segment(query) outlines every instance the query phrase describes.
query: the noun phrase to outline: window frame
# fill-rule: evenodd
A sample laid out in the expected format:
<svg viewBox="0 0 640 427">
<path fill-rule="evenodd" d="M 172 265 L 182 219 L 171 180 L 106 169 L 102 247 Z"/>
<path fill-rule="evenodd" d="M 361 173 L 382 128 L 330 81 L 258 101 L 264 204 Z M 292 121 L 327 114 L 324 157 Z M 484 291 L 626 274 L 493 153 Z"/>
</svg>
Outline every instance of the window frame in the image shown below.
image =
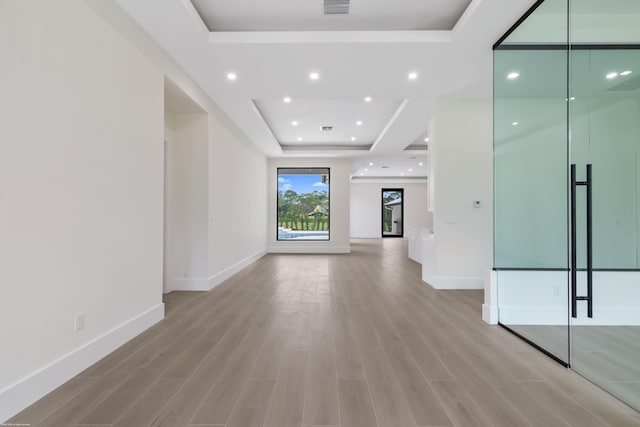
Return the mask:
<svg viewBox="0 0 640 427">
<path fill-rule="evenodd" d="M 292 167 L 280 166 L 276 168 L 276 190 L 275 194 L 276 202 L 276 241 L 279 242 L 331 242 L 331 192 L 332 194 L 331 185 L 331 168 L 326 166 L 322 167 Z M 328 197 L 327 208 L 328 212 L 327 223 L 327 239 L 305 239 L 301 238 L 291 239 L 280 239 L 278 233 L 280 220 L 279 213 L 279 200 L 278 196 L 279 188 L 279 179 L 282 170 L 293 171 L 300 170 L 300 171 L 304 170 L 308 171 L 315 170 L 326 170 L 326 174 L 328 177 L 328 182 L 327 189 Z M 324 175 L 322 172 L 317 175 Z M 313 174 L 305 174 L 309 176 Z"/>
</svg>

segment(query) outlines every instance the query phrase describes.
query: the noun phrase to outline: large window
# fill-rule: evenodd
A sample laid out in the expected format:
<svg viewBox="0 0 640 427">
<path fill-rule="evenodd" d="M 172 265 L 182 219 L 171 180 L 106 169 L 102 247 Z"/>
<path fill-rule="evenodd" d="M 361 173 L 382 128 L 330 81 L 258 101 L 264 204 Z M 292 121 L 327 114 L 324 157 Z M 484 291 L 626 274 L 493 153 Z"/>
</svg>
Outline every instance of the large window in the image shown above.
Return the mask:
<svg viewBox="0 0 640 427">
<path fill-rule="evenodd" d="M 330 172 L 329 168 L 278 168 L 277 240 L 329 240 L 330 214 L 329 204 Z"/>
</svg>

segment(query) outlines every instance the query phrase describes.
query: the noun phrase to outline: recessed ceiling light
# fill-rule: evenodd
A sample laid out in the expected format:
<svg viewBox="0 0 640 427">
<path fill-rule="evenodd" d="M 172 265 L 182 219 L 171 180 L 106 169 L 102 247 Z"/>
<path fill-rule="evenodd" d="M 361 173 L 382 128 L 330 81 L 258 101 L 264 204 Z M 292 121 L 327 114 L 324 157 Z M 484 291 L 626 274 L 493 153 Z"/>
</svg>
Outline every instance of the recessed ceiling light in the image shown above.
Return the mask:
<svg viewBox="0 0 640 427">
<path fill-rule="evenodd" d="M 425 142 L 429 142 L 429 138 L 428 137 L 424 139 Z"/>
<path fill-rule="evenodd" d="M 294 126 L 298 126 L 299 124 L 299 122 L 294 120 L 291 124 Z"/>
<path fill-rule="evenodd" d="M 408 79 L 411 80 L 416 80 L 418 76 L 418 73 L 414 71 L 408 74 Z"/>
<path fill-rule="evenodd" d="M 399 175 L 403 176 L 406 174 L 402 173 Z"/>
<path fill-rule="evenodd" d="M 511 123 L 513 124 L 511 125 L 515 126 L 519 125 L 519 122 L 515 121 Z"/>
<path fill-rule="evenodd" d="M 372 100 L 372 98 L 368 96 L 364 98 L 364 101 L 367 102 L 371 102 Z"/>
<path fill-rule="evenodd" d="M 420 161 L 419 166 L 423 166 L 423 162 L 421 162 Z"/>
<path fill-rule="evenodd" d="M 512 80 L 517 79 L 520 75 L 519 73 L 514 71 L 515 72 L 510 72 L 507 76 L 508 79 Z"/>
<path fill-rule="evenodd" d="M 237 79 L 237 75 L 235 73 L 231 72 L 227 74 L 227 79 L 231 81 L 235 81 Z"/>
<path fill-rule="evenodd" d="M 312 80 L 318 80 L 319 78 L 320 77 L 318 72 L 312 72 L 309 74 L 309 78 Z"/>
<path fill-rule="evenodd" d="M 352 136 L 351 139 L 351 141 L 356 141 L 356 137 L 354 136 Z"/>
<path fill-rule="evenodd" d="M 573 101 L 577 98 L 574 97 L 571 97 L 570 100 Z"/>
<path fill-rule="evenodd" d="M 369 166 L 373 166 L 373 162 L 371 162 L 370 161 Z"/>
<path fill-rule="evenodd" d="M 362 121 L 358 120 L 357 122 L 356 120 L 356 125 L 359 126 L 360 126 L 364 123 Z"/>
<path fill-rule="evenodd" d="M 411 172 L 414 170 L 411 168 L 409 168 L 408 171 Z"/>
<path fill-rule="evenodd" d="M 618 77 L 619 74 L 616 72 L 612 72 L 608 73 L 605 77 L 608 79 L 613 79 L 617 77 Z"/>
<path fill-rule="evenodd" d="M 302 137 L 298 137 L 297 140 L 298 141 L 302 141 Z"/>
<path fill-rule="evenodd" d="M 360 173 L 360 176 L 363 176 L 364 174 L 365 173 Z"/>
<path fill-rule="evenodd" d="M 291 102 L 291 98 L 290 97 L 286 97 L 282 100 L 286 103 L 290 103 Z"/>
<path fill-rule="evenodd" d="M 367 172 L 368 170 L 369 169 L 365 168 L 364 171 Z"/>
<path fill-rule="evenodd" d="M 626 70 L 622 72 L 621 71 L 620 76 L 626 76 L 631 74 L 633 72 L 630 70 Z"/>
</svg>

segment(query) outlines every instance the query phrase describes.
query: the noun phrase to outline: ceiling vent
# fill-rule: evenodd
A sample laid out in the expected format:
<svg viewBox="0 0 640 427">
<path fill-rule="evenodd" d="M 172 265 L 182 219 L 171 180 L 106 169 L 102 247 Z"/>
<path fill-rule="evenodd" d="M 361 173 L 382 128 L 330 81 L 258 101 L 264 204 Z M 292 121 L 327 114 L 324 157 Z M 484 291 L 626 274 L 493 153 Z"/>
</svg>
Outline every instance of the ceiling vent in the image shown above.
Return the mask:
<svg viewBox="0 0 640 427">
<path fill-rule="evenodd" d="M 344 14 L 348 14 L 349 10 L 350 0 L 324 0 L 324 14 L 327 15 Z"/>
<path fill-rule="evenodd" d="M 322 126 L 321 129 L 323 131 L 331 131 L 333 130 L 333 126 Z"/>
</svg>

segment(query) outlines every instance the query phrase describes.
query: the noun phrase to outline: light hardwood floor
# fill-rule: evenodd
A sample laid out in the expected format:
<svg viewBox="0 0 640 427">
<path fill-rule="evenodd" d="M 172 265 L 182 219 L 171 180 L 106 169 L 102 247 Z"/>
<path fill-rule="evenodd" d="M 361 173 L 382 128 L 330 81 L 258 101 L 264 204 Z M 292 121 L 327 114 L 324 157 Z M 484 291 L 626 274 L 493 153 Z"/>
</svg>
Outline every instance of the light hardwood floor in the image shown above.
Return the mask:
<svg viewBox="0 0 640 427">
<path fill-rule="evenodd" d="M 572 344 L 572 366 L 574 370 L 591 379 L 604 388 L 636 408 L 640 408 L 640 326 L 571 326 Z M 556 355 L 560 355 L 562 359 L 566 360 L 568 351 L 568 340 L 569 330 L 568 326 L 548 325 L 509 325 L 516 331 Z"/>
<path fill-rule="evenodd" d="M 339 426 L 343 427 L 490 426 L 640 426 L 640 415 L 573 372 L 568 371 L 499 327 L 485 325 L 481 320 L 481 291 L 436 291 L 420 280 L 420 266 L 407 258 L 403 239 L 379 240 L 354 240 L 350 255 L 268 255 L 208 293 L 175 292 L 166 296 L 166 318 L 13 418 L 10 422 L 54 427 L 73 426 L 213 426 L 240 427 Z"/>
</svg>

